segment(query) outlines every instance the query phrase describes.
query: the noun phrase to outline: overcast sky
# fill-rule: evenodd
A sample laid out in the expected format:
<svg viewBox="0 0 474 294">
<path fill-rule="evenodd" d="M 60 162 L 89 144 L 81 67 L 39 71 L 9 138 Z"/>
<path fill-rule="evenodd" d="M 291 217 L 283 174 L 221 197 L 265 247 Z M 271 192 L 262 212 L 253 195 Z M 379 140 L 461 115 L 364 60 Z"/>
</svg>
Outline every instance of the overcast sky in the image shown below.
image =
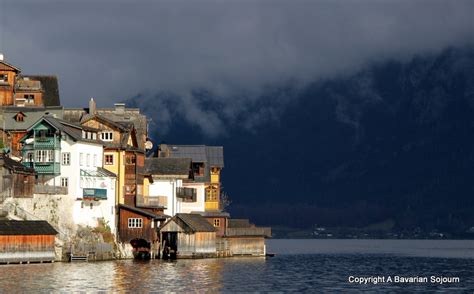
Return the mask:
<svg viewBox="0 0 474 294">
<path fill-rule="evenodd" d="M 417 54 L 435 53 L 449 46 L 462 46 L 474 40 L 474 1 L 350 1 L 253 1 L 247 0 L 231 1 L 27 1 L 0 0 L 0 51 L 4 53 L 6 61 L 21 68 L 24 74 L 55 74 L 59 76 L 62 103 L 66 106 L 85 106 L 88 98 L 95 97 L 101 107 L 141 93 L 172 92 L 185 97 L 190 89 L 205 88 L 215 93 L 222 104 L 231 108 L 240 103 L 227 98 L 237 91 L 249 93 L 245 99 L 250 99 L 263 87 L 289 80 L 306 81 L 353 73 L 368 63 L 388 58 L 405 59 Z M 200 116 L 200 108 L 188 98 L 183 98 L 183 108 Z"/>
</svg>

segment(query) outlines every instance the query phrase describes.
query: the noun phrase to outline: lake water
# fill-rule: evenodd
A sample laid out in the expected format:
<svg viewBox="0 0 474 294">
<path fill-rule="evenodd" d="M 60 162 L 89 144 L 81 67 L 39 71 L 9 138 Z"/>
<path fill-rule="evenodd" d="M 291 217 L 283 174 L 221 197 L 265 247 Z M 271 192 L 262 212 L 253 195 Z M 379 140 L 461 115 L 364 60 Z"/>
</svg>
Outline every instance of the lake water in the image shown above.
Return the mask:
<svg viewBox="0 0 474 294">
<path fill-rule="evenodd" d="M 233 292 L 237 291 L 252 292 L 348 292 L 359 291 L 424 292 L 429 291 L 474 293 L 474 241 L 468 240 L 457 241 L 443 240 L 280 240 L 276 239 L 267 241 L 268 252 L 277 254 L 271 258 L 237 258 L 166 261 L 155 260 L 148 262 L 138 262 L 131 260 L 89 263 L 67 263 L 16 265 L 0 265 L 0 293 L 33 292 L 96 292 L 100 291 L 111 292 Z"/>
</svg>

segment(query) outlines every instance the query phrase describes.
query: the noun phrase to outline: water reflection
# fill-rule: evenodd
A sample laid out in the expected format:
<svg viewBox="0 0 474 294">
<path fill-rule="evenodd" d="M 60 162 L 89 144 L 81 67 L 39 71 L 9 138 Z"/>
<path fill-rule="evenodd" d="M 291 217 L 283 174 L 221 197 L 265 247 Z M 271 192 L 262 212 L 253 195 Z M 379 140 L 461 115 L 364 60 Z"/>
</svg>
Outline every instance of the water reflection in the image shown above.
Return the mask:
<svg viewBox="0 0 474 294">
<path fill-rule="evenodd" d="M 471 272 L 474 267 L 474 258 L 439 258 L 406 256 L 394 254 L 392 245 L 384 249 L 393 253 L 383 254 L 379 242 L 372 242 L 365 250 L 371 251 L 380 250 L 379 254 L 369 253 L 362 253 L 362 243 L 357 243 L 351 253 L 343 242 L 338 245 L 334 241 L 332 250 L 324 249 L 330 243 L 294 243 L 293 249 L 306 246 L 312 246 L 313 254 L 278 254 L 273 258 L 237 258 L 166 261 L 156 260 L 141 262 L 130 260 L 88 263 L 62 263 L 0 266 L 0 293 L 37 292 L 140 292 L 233 292 L 237 291 L 248 292 L 262 291 L 299 292 L 330 291 L 345 292 L 352 290 L 422 292 L 429 291 L 455 291 L 460 292 L 474 288 L 474 277 Z M 368 276 L 373 275 L 397 275 L 431 275 L 460 276 L 461 283 L 453 285 L 412 284 L 358 285 L 347 283 L 348 275 Z M 450 249 L 445 243 L 428 244 L 423 242 L 412 249 L 417 252 L 422 248 L 436 248 L 448 255 L 453 251 L 461 250 L 462 254 L 472 254 L 471 243 L 453 243 Z M 282 248 L 289 244 L 273 240 L 272 251 L 278 253 L 275 244 Z M 316 255 L 313 251 L 321 251 Z"/>
</svg>

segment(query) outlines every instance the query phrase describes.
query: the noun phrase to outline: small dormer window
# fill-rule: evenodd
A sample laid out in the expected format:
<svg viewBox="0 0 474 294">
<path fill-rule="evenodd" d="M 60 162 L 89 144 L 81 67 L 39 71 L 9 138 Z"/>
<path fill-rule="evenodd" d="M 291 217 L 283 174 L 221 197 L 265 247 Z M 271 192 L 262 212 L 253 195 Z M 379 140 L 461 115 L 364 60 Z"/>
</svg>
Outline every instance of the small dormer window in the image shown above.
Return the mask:
<svg viewBox="0 0 474 294">
<path fill-rule="evenodd" d="M 18 122 L 24 122 L 24 119 L 25 115 L 21 112 L 17 113 L 14 117 L 15 121 Z"/>
<path fill-rule="evenodd" d="M 101 135 L 101 140 L 104 141 L 113 141 L 113 132 L 102 132 Z"/>
<path fill-rule="evenodd" d="M 7 82 L 8 82 L 8 75 L 6 74 L 1 74 L 0 77 L 0 81 Z"/>
</svg>

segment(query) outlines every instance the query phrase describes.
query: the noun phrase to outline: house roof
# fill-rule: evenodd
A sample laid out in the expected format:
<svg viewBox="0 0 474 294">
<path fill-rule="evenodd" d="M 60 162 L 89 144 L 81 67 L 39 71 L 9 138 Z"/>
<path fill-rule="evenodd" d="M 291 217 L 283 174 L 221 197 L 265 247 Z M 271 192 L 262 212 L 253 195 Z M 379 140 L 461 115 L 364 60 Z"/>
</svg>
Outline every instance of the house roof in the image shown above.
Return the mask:
<svg viewBox="0 0 474 294">
<path fill-rule="evenodd" d="M 33 168 L 29 168 L 24 166 L 19 162 L 14 160 L 3 154 L 0 154 L 0 160 L 3 160 L 3 165 L 16 173 L 29 174 L 33 175 L 35 174 L 35 170 Z"/>
<path fill-rule="evenodd" d="M 230 216 L 231 215 L 227 212 L 217 211 L 193 211 L 190 213 L 194 214 L 198 214 L 206 218 L 216 217 L 220 217 L 229 218 Z"/>
<path fill-rule="evenodd" d="M 114 173 L 106 169 L 101 167 L 97 167 L 97 171 L 101 174 L 105 175 L 104 176 L 112 177 L 116 177 L 118 176 Z"/>
<path fill-rule="evenodd" d="M 38 122 L 43 116 L 50 114 L 54 115 L 60 119 L 63 117 L 63 107 L 22 107 L 10 106 L 4 108 L 3 117 L 5 125 L 5 130 L 12 131 L 24 131 L 30 128 L 34 124 Z M 23 121 L 19 122 L 15 120 L 16 115 L 20 112 L 24 114 Z"/>
<path fill-rule="evenodd" d="M 2 60 L 1 62 L 0 60 L 0 70 L 12 70 L 16 72 L 20 72 L 21 70 L 18 68 Z"/>
<path fill-rule="evenodd" d="M 193 162 L 207 162 L 210 167 L 224 167 L 224 162 L 223 147 L 221 146 L 190 145 L 175 145 L 161 144 L 162 151 L 166 152 L 170 157 L 175 158 L 191 158 Z"/>
<path fill-rule="evenodd" d="M 249 222 L 249 219 L 228 219 L 228 228 L 247 228 L 254 227 L 254 225 Z"/>
<path fill-rule="evenodd" d="M 218 167 L 223 168 L 224 166 L 224 162 L 223 147 L 221 146 L 206 146 L 206 151 L 209 164 L 212 167 Z"/>
<path fill-rule="evenodd" d="M 65 133 L 71 137 L 75 141 L 89 142 L 92 143 L 101 144 L 103 143 L 97 140 L 87 139 L 83 138 L 82 133 L 82 126 L 66 121 L 58 119 L 52 116 L 47 115 L 41 118 L 29 128 L 26 130 L 29 131 L 35 127 L 39 123 L 42 121 L 45 121 L 53 127 L 58 130 Z"/>
<path fill-rule="evenodd" d="M 167 219 L 167 216 L 165 215 L 161 215 L 155 214 L 145 210 L 134 207 L 127 205 L 123 204 L 119 204 L 119 209 L 123 209 L 145 216 L 155 219 L 159 220 L 163 220 Z"/>
<path fill-rule="evenodd" d="M 28 221 L 6 220 L 0 220 L 0 235 L 56 235 L 58 232 L 46 221 Z"/>
<path fill-rule="evenodd" d="M 152 158 L 145 158 L 145 174 L 169 176 L 180 176 L 188 178 L 190 174 L 191 166 L 191 158 L 169 158 L 156 157 Z"/>
<path fill-rule="evenodd" d="M 58 80 L 57 76 L 45 75 L 26 75 L 30 80 L 36 80 L 40 81 L 44 92 L 43 95 L 43 102 L 44 106 L 61 106 L 60 100 Z"/>
<path fill-rule="evenodd" d="M 193 214 L 177 213 L 174 218 L 178 218 L 179 219 L 187 225 L 192 231 L 197 232 L 215 232 L 216 230 L 207 220 L 200 215 L 198 214 Z"/>
</svg>

